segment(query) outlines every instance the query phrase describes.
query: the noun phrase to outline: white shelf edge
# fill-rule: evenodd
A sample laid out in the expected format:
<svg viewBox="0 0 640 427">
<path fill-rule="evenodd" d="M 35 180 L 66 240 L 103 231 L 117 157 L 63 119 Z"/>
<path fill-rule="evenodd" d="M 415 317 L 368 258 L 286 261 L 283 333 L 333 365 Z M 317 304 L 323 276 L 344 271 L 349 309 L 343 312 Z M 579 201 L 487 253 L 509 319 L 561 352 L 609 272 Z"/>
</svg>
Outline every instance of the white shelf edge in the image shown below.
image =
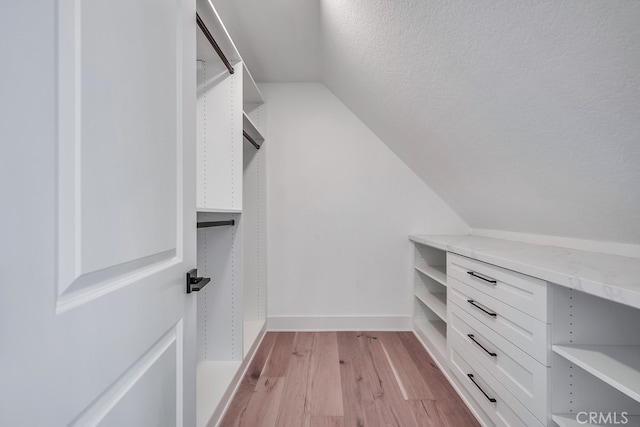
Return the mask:
<svg viewBox="0 0 640 427">
<path fill-rule="evenodd" d="M 416 292 L 415 295 L 416 299 L 428 308 L 442 320 L 445 324 L 447 321 L 447 311 L 446 304 L 434 294 L 426 290 L 422 292 Z M 445 295 L 444 291 L 442 294 Z"/>
<path fill-rule="evenodd" d="M 243 104 L 255 104 L 260 105 L 265 103 L 264 98 L 259 89 L 251 73 L 243 62 Z"/>
<path fill-rule="evenodd" d="M 266 321 L 262 320 L 263 321 L 244 321 L 243 326 L 243 334 L 244 354 L 245 358 L 255 343 L 257 339 L 259 339 L 263 330 L 265 329 Z"/>
<path fill-rule="evenodd" d="M 556 353 L 633 399 L 640 402 L 640 346 L 636 345 L 553 345 L 552 350 Z"/>
<path fill-rule="evenodd" d="M 243 110 L 243 130 L 245 131 L 260 145 L 265 139 L 264 137 L 247 114 Z"/>
<path fill-rule="evenodd" d="M 602 424 L 592 424 L 583 422 L 581 421 L 585 420 L 584 415 L 579 423 L 576 418 L 577 414 L 552 414 L 552 421 L 560 427 L 590 427 L 603 426 Z M 627 415 L 626 417 L 629 421 L 625 425 L 633 426 L 640 425 L 640 416 L 634 415 Z M 620 422 L 616 424 L 614 423 L 604 424 L 604 426 L 615 426 L 624 425 Z M 621 413 L 618 416 L 618 421 L 621 421 Z"/>
<path fill-rule="evenodd" d="M 196 2 L 198 15 L 199 14 L 210 32 L 218 44 L 229 61 L 243 61 L 236 46 L 211 1 L 212 0 L 197 0 Z"/>
<path fill-rule="evenodd" d="M 447 288 L 447 276 L 445 272 L 446 266 L 427 266 L 426 268 L 422 267 L 415 266 L 414 268 L 419 272 L 434 280 Z M 437 267 L 441 267 L 443 269 L 438 269 Z"/>
<path fill-rule="evenodd" d="M 445 244 L 435 239 L 431 239 L 432 236 L 428 236 L 424 235 L 409 235 L 409 240 L 415 243 L 445 251 L 449 251 L 450 250 L 447 244 Z M 439 236 L 433 236 L 433 237 L 437 238 Z"/>
<path fill-rule="evenodd" d="M 208 213 L 242 213 L 242 209 L 226 208 L 211 208 L 197 207 L 197 212 Z"/>
<path fill-rule="evenodd" d="M 197 427 L 205 427 L 221 402 L 225 394 L 228 390 L 242 365 L 242 361 L 200 361 L 197 366 Z"/>
</svg>

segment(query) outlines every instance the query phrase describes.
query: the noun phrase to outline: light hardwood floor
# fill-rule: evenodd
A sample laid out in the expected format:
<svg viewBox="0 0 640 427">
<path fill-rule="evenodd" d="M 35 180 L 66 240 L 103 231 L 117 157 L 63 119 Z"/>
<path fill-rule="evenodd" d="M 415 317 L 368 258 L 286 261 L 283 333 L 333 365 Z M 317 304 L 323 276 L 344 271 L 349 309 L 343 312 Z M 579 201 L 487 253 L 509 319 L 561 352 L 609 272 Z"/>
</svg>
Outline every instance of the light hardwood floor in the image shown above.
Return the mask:
<svg viewBox="0 0 640 427">
<path fill-rule="evenodd" d="M 264 338 L 221 423 L 222 427 L 236 426 L 257 427 L 261 426 L 294 427 L 373 427 L 377 426 L 420 427 L 470 427 L 479 425 L 432 360 L 411 332 L 268 332 Z"/>
</svg>

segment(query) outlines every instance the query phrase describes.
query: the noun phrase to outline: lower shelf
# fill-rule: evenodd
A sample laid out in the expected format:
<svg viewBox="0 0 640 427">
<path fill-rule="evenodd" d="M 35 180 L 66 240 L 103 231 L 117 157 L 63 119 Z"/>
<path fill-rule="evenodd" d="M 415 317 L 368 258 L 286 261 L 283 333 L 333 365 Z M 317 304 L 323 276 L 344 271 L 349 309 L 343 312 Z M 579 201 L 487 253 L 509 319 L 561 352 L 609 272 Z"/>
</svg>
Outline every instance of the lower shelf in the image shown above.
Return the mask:
<svg viewBox="0 0 640 427">
<path fill-rule="evenodd" d="M 607 345 L 553 345 L 553 351 L 573 363 L 635 400 L 640 402 L 640 346 L 624 345 L 619 346 Z"/>
<path fill-rule="evenodd" d="M 607 422 L 603 423 L 597 422 L 593 424 L 589 422 L 589 413 L 580 413 L 578 414 L 553 414 L 552 419 L 555 424 L 560 427 L 580 427 L 611 426 L 618 426 L 623 425 L 636 426 L 640 425 L 640 416 L 625 415 L 618 413 L 614 419 L 614 414 L 611 414 Z M 603 414 L 604 418 L 610 414 Z"/>
<path fill-rule="evenodd" d="M 218 407 L 224 396 L 227 392 L 241 366 L 241 361 L 222 362 L 216 361 L 200 361 L 197 367 L 197 427 L 204 427 Z"/>
<path fill-rule="evenodd" d="M 260 321 L 244 321 L 244 333 L 243 337 L 244 343 L 244 356 L 246 357 L 249 352 L 255 343 L 265 326 L 265 321 L 264 320 Z"/>
<path fill-rule="evenodd" d="M 445 366 L 447 365 L 446 360 L 446 323 L 440 320 L 431 320 L 418 318 L 414 318 L 414 326 L 417 333 L 422 340 L 426 342 L 437 361 L 440 365 Z"/>
</svg>

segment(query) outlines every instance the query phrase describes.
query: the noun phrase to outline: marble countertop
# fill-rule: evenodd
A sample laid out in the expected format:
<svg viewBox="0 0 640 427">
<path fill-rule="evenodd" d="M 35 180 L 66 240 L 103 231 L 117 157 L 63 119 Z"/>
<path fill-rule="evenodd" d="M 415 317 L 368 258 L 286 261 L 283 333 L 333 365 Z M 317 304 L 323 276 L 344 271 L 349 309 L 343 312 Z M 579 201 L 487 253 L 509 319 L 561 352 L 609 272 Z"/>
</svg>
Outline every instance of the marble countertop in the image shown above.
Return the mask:
<svg viewBox="0 0 640 427">
<path fill-rule="evenodd" d="M 499 266 L 600 297 L 640 309 L 640 259 L 572 249 L 468 235 L 410 235 L 410 240 L 419 243 Z"/>
</svg>

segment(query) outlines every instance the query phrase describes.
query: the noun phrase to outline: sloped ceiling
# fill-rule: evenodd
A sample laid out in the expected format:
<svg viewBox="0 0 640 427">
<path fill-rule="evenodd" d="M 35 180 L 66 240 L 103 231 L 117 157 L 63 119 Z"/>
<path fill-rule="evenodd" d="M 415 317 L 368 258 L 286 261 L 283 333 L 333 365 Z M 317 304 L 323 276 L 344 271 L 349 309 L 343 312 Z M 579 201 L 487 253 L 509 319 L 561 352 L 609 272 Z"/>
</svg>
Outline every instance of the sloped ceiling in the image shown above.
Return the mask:
<svg viewBox="0 0 640 427">
<path fill-rule="evenodd" d="M 216 0 L 215 4 L 258 81 L 288 81 L 321 80 L 430 186 L 472 227 L 640 244 L 640 2 L 617 0 L 459 1 L 435 0 Z"/>
</svg>

